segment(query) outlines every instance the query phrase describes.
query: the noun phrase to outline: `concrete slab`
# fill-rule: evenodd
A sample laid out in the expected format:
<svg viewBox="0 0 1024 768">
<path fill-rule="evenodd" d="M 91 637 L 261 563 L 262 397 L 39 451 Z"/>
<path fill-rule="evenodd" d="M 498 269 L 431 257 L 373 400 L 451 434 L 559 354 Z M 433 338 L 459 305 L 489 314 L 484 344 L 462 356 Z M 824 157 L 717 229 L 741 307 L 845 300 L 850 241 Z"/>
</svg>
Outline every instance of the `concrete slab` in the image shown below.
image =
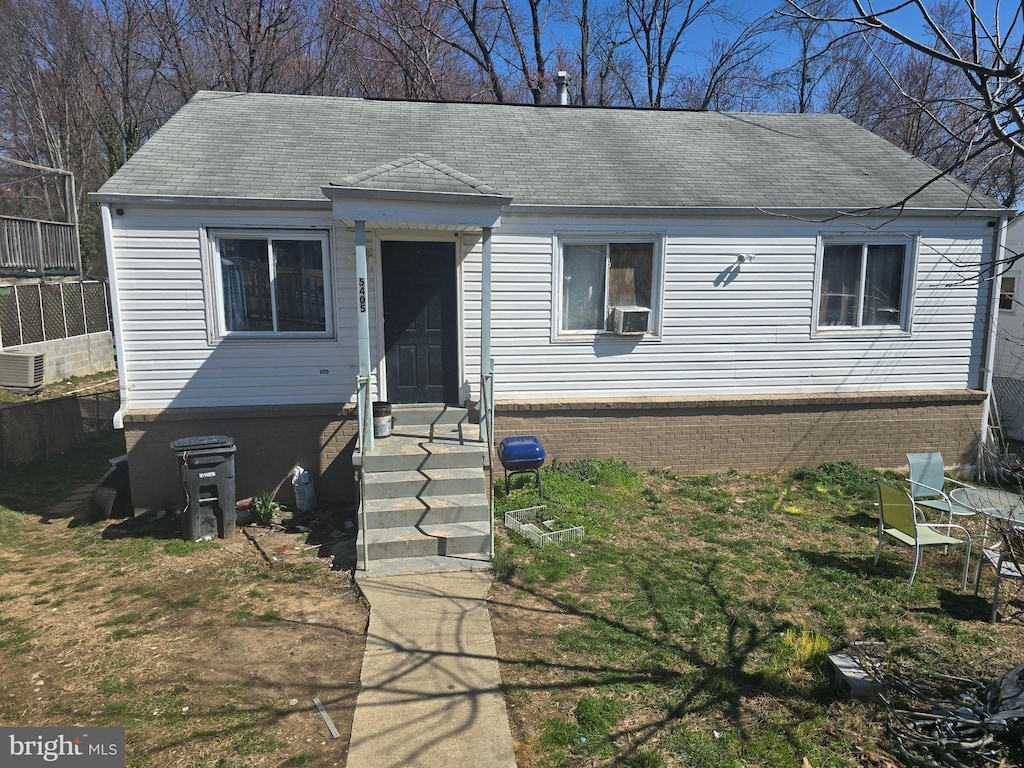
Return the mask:
<svg viewBox="0 0 1024 768">
<path fill-rule="evenodd" d="M 460 766 L 479 768 L 515 768 L 515 759 L 486 599 L 492 577 L 486 571 L 356 579 L 370 605 L 370 617 L 361 677 L 362 687 L 356 703 L 347 768 L 426 768 Z"/>
</svg>

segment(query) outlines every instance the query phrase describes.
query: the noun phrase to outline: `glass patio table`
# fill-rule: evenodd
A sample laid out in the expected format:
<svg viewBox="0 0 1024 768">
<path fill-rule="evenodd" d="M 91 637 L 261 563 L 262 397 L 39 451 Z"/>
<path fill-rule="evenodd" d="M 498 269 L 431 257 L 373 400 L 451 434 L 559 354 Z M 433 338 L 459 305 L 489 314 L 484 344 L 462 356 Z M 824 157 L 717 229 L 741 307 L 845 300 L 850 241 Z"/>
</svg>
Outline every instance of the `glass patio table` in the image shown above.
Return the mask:
<svg viewBox="0 0 1024 768">
<path fill-rule="evenodd" d="M 1015 526 L 1024 526 L 1024 501 L 1020 494 L 996 489 L 965 487 L 961 487 L 950 491 L 949 495 L 951 500 L 982 515 L 985 521 L 982 540 L 983 546 L 987 539 L 988 521 L 993 518 L 1008 521 Z"/>
</svg>

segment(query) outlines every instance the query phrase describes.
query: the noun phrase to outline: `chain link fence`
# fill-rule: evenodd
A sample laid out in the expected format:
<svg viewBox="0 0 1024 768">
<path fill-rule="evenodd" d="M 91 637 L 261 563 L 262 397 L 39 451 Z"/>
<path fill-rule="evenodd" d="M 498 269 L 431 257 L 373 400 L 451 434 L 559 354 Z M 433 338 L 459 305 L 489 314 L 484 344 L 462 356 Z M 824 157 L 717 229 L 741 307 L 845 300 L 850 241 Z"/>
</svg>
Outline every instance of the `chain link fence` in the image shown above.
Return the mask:
<svg viewBox="0 0 1024 768">
<path fill-rule="evenodd" d="M 52 283 L 23 283 L 0 286 L 0 348 L 10 347 L 110 330 L 108 285 L 103 281 L 75 281 Z"/>
<path fill-rule="evenodd" d="M 120 406 L 119 391 L 111 390 L 0 406 L 0 470 L 6 471 L 26 465 L 36 460 L 49 458 L 64 452 L 77 445 L 100 440 L 114 433 L 112 417 Z"/>
</svg>

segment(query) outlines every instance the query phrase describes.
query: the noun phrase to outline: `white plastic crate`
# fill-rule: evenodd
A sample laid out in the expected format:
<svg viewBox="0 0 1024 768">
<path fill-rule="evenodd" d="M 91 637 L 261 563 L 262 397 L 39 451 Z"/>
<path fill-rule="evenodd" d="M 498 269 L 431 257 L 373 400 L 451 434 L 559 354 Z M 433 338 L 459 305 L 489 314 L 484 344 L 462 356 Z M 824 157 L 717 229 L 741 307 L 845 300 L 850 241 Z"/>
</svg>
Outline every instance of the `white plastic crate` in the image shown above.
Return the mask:
<svg viewBox="0 0 1024 768">
<path fill-rule="evenodd" d="M 505 526 L 511 530 L 538 544 L 560 543 L 581 541 L 584 537 L 584 528 L 580 526 L 560 528 L 557 519 L 548 517 L 546 512 L 547 507 L 543 505 L 506 512 L 504 518 Z"/>
</svg>

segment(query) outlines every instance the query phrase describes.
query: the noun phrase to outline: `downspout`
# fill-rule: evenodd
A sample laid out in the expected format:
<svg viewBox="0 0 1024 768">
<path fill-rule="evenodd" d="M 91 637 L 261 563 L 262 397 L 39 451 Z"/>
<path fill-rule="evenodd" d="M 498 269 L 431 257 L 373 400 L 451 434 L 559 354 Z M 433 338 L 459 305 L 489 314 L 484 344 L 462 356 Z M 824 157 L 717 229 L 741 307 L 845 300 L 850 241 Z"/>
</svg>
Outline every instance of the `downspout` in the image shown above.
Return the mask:
<svg viewBox="0 0 1024 768">
<path fill-rule="evenodd" d="M 130 410 L 129 391 L 126 379 L 125 349 L 123 341 L 122 324 L 120 309 L 118 278 L 112 229 L 112 221 L 109 204 L 101 204 L 101 214 L 106 254 L 115 349 L 117 353 L 117 364 L 120 406 L 113 416 L 113 425 L 116 430 L 122 430 L 124 426 L 124 415 Z"/>
<path fill-rule="evenodd" d="M 985 326 L 986 330 L 981 373 L 981 388 L 987 395 L 983 402 L 976 474 L 982 476 L 984 465 L 984 455 L 989 436 L 989 419 L 991 414 L 992 384 L 994 373 L 995 349 L 996 345 L 999 291 L 999 265 L 1005 249 L 1006 227 L 1009 218 L 1002 216 L 994 225 L 996 229 L 993 235 L 993 247 L 990 277 L 990 293 Z"/>
</svg>

